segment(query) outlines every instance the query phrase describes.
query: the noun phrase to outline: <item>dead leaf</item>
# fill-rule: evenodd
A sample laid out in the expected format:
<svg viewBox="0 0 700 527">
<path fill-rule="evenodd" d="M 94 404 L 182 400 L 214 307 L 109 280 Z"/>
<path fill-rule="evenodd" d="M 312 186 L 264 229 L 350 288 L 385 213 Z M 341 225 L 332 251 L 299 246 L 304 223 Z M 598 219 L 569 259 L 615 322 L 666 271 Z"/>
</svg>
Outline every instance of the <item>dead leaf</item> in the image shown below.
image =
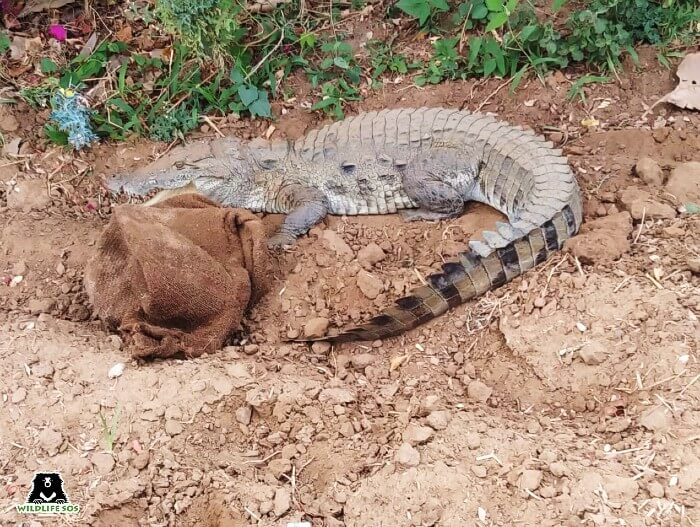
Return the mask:
<svg viewBox="0 0 700 527">
<path fill-rule="evenodd" d="M 51 9 L 57 9 L 65 5 L 72 3 L 75 0 L 27 0 L 26 4 L 18 16 L 21 18 L 29 14 Z"/>
<path fill-rule="evenodd" d="M 123 42 L 129 42 L 132 38 L 133 35 L 131 26 L 125 24 L 115 35 L 116 39 Z"/>
<path fill-rule="evenodd" d="M 97 34 L 95 31 L 89 38 L 83 47 L 78 55 L 80 57 L 87 57 L 92 54 L 96 46 L 97 42 Z"/>
<path fill-rule="evenodd" d="M 596 127 L 600 125 L 600 122 L 596 119 L 592 117 L 587 117 L 589 118 L 586 118 L 581 121 L 581 125 L 587 128 Z"/>
<path fill-rule="evenodd" d="M 643 114 L 643 118 L 656 106 L 663 102 L 668 102 L 680 108 L 695 110 L 700 110 L 700 52 L 688 54 L 679 65 L 676 74 L 679 79 L 678 84 L 675 89 L 658 100 L 647 109 Z"/>
<path fill-rule="evenodd" d="M 9 156 L 15 157 L 19 156 L 21 142 L 21 138 L 16 138 L 4 144 L 3 153 L 4 155 Z"/>
<path fill-rule="evenodd" d="M 393 357 L 390 362 L 390 371 L 393 371 L 400 367 L 410 356 L 410 354 L 406 354 L 401 356 Z"/>
</svg>

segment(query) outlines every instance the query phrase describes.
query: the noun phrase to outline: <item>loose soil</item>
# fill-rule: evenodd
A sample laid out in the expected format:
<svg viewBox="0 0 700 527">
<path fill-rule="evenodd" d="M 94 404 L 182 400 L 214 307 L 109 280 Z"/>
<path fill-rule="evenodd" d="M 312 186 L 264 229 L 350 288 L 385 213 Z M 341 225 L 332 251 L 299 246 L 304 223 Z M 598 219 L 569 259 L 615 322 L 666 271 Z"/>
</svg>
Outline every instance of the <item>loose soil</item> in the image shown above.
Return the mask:
<svg viewBox="0 0 700 527">
<path fill-rule="evenodd" d="M 329 346 L 280 343 L 283 336 L 298 334 L 312 318 L 327 318 L 332 326 L 352 324 L 378 312 L 500 218 L 487 207 L 470 205 L 459 220 L 436 223 L 404 223 L 400 217 L 329 218 L 279 259 L 279 274 L 270 278 L 271 291 L 250 311 L 243 334 L 223 350 L 191 360 L 132 361 L 120 340 L 91 317 L 81 274 L 114 205 L 99 189 L 98 176 L 140 164 L 164 146 L 148 142 L 97 145 L 84 154 L 70 155 L 55 149 L 37 151 L 36 132 L 43 118 L 22 107 L 0 106 L 5 139 L 22 138 L 21 156 L 0 159 L 0 336 L 0 439 L 0 521 L 3 525 L 186 526 L 216 527 L 277 526 L 307 520 L 312 526 L 645 525 L 700 525 L 700 383 L 699 378 L 700 216 L 678 213 L 682 198 L 671 193 L 665 182 L 673 169 L 688 161 L 700 161 L 700 115 L 666 106 L 642 121 L 643 108 L 674 87 L 673 72 L 659 68 L 651 53 L 643 53 L 641 70 L 628 69 L 618 83 L 586 88 L 586 103 L 565 100 L 570 81 L 560 74 L 527 83 L 512 96 L 500 81 L 451 83 L 425 89 L 392 85 L 347 112 L 400 106 L 439 105 L 485 111 L 548 135 L 568 156 L 584 192 L 586 228 L 566 250 L 526 275 L 405 335 L 382 342 Z M 82 507 L 78 517 L 19 516 L 13 506 L 25 501 L 35 471 L 60 471 L 70 500 Z M 320 121 L 298 105 L 286 109 L 271 137 L 298 137 Z M 232 120 L 223 131 L 248 137 L 264 134 L 268 123 Z M 643 156 L 658 163 L 661 174 L 640 176 L 633 168 Z M 697 170 L 685 179 L 690 194 L 700 189 Z M 124 374 L 112 380 L 107 372 L 122 361 Z M 593 115 L 601 125 L 587 130 L 580 121 Z M 280 216 L 263 218 L 270 232 L 279 224 Z M 304 86 L 298 85 L 298 103 L 304 102 Z"/>
</svg>

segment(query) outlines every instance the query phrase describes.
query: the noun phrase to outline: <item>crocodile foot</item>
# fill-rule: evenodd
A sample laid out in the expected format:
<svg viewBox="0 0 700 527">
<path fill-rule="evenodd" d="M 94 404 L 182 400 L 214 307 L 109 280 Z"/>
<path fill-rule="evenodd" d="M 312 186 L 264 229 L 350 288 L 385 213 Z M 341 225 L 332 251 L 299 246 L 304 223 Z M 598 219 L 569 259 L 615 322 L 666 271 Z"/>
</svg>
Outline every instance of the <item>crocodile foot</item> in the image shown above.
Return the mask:
<svg viewBox="0 0 700 527">
<path fill-rule="evenodd" d="M 275 234 L 269 238 L 267 244 L 269 249 L 274 250 L 285 250 L 289 249 L 294 246 L 296 240 L 294 236 L 290 234 L 280 232 Z"/>
</svg>

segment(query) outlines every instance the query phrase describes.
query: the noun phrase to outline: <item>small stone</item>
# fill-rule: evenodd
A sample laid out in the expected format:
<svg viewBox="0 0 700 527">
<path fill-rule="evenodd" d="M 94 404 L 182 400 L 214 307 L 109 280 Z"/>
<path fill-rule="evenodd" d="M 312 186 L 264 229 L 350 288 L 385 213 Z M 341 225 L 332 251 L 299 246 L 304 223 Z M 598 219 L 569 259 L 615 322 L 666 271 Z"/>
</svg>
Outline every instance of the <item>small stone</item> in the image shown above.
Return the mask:
<svg viewBox="0 0 700 527">
<path fill-rule="evenodd" d="M 437 410 L 439 411 L 434 411 L 429 414 L 426 419 L 426 423 L 435 430 L 442 430 L 446 429 L 450 420 L 450 416 L 448 412 L 443 410 Z"/>
<path fill-rule="evenodd" d="M 329 319 L 322 317 L 313 318 L 306 323 L 304 327 L 304 333 L 305 337 L 310 338 L 316 338 L 325 336 L 329 326 Z"/>
<path fill-rule="evenodd" d="M 121 350 L 123 346 L 123 342 L 119 335 L 109 335 L 106 339 L 106 340 L 113 350 L 117 351 Z"/>
<path fill-rule="evenodd" d="M 639 486 L 636 480 L 630 478 L 613 475 L 609 475 L 605 477 L 604 488 L 608 495 L 609 500 L 621 504 L 628 503 L 635 498 L 639 491 Z"/>
<path fill-rule="evenodd" d="M 351 362 L 354 368 L 360 370 L 364 370 L 368 366 L 372 364 L 376 359 L 375 355 L 367 353 L 360 354 L 351 356 Z"/>
<path fill-rule="evenodd" d="M 61 433 L 50 428 L 46 428 L 40 432 L 38 438 L 40 446 L 50 455 L 53 455 L 57 453 L 63 442 L 63 438 Z"/>
<path fill-rule="evenodd" d="M 556 490 L 553 486 L 549 485 L 545 486 L 540 489 L 540 496 L 544 498 L 551 498 L 555 496 L 556 496 Z"/>
<path fill-rule="evenodd" d="M 25 400 L 27 393 L 26 389 L 22 387 L 18 388 L 15 392 L 14 391 L 11 397 L 11 402 L 15 404 L 17 404 Z"/>
<path fill-rule="evenodd" d="M 524 490 L 534 491 L 539 487 L 542 481 L 543 475 L 542 471 L 536 470 L 525 470 L 521 476 L 520 481 L 520 488 Z"/>
<path fill-rule="evenodd" d="M 560 462 L 554 462 L 549 464 L 549 470 L 553 476 L 557 477 L 561 477 L 568 473 L 568 467 L 564 463 Z"/>
<path fill-rule="evenodd" d="M 66 270 L 66 268 L 63 262 L 58 262 L 55 269 L 58 276 L 63 276 Z"/>
<path fill-rule="evenodd" d="M 35 179 L 18 182 L 12 190 L 7 192 L 7 205 L 10 209 L 19 210 L 26 212 L 33 210 L 40 210 L 45 209 L 52 202 L 47 192 L 47 188 L 42 179 Z"/>
<path fill-rule="evenodd" d="M 689 270 L 694 274 L 700 274 L 700 258 L 688 258 L 686 262 L 686 264 Z"/>
<path fill-rule="evenodd" d="M 648 409 L 641 414 L 639 421 L 642 426 L 647 429 L 656 432 L 664 432 L 672 425 L 672 416 L 667 408 L 661 404 Z"/>
<path fill-rule="evenodd" d="M 581 359 L 586 365 L 598 365 L 605 361 L 606 357 L 605 348 L 600 342 L 594 341 L 590 341 L 583 346 L 578 352 Z"/>
<path fill-rule="evenodd" d="M 371 299 L 375 299 L 384 289 L 382 281 L 366 271 L 361 271 L 357 276 L 357 280 L 356 282 L 358 287 L 367 298 Z"/>
<path fill-rule="evenodd" d="M 491 395 L 493 390 L 481 381 L 476 380 L 469 383 L 467 390 L 468 397 L 479 402 L 484 403 L 488 400 Z"/>
<path fill-rule="evenodd" d="M 102 452 L 97 452 L 91 456 L 91 461 L 97 470 L 98 473 L 102 475 L 106 475 L 111 472 L 115 465 L 115 461 L 112 455 L 108 453 Z"/>
<path fill-rule="evenodd" d="M 317 341 L 312 343 L 311 348 L 314 353 L 323 354 L 327 354 L 330 350 L 331 346 L 330 342 L 321 341 Z"/>
<path fill-rule="evenodd" d="M 672 170 L 665 187 L 666 191 L 675 197 L 681 204 L 690 203 L 694 203 L 700 206 L 700 162 L 695 161 L 680 164 Z"/>
<path fill-rule="evenodd" d="M 472 465 L 471 469 L 475 476 L 479 478 L 483 478 L 487 477 L 487 468 L 483 465 Z"/>
<path fill-rule="evenodd" d="M 651 481 L 648 485 L 647 489 L 651 497 L 656 498 L 662 498 L 664 495 L 664 488 L 660 483 L 656 481 Z"/>
<path fill-rule="evenodd" d="M 661 186 L 663 182 L 663 173 L 661 168 L 656 161 L 648 157 L 644 157 L 639 160 L 635 166 L 635 171 L 638 177 L 641 179 L 647 184 L 651 186 Z"/>
<path fill-rule="evenodd" d="M 350 389 L 338 387 L 336 388 L 327 388 L 322 390 L 319 395 L 319 400 L 321 403 L 340 404 L 345 404 L 353 402 L 357 399 L 355 395 Z"/>
<path fill-rule="evenodd" d="M 291 496 L 290 491 L 285 487 L 281 487 L 283 488 L 279 488 L 275 491 L 274 502 L 274 506 L 273 511 L 275 516 L 279 518 L 283 515 L 290 509 L 291 505 Z"/>
<path fill-rule="evenodd" d="M 148 466 L 150 459 L 150 453 L 145 450 L 136 455 L 131 461 L 132 466 L 138 470 L 143 470 Z"/>
<path fill-rule="evenodd" d="M 289 459 L 281 458 L 277 458 L 270 461 L 267 466 L 268 469 L 276 479 L 280 479 L 283 475 L 289 473 L 292 468 L 292 464 Z"/>
<path fill-rule="evenodd" d="M 40 363 L 32 367 L 32 371 L 34 375 L 39 377 L 46 378 L 52 377 L 54 373 L 54 368 L 51 364 L 47 363 Z"/>
<path fill-rule="evenodd" d="M 640 220 L 644 217 L 646 219 L 672 219 L 676 217 L 676 210 L 669 205 L 651 200 L 649 201 L 633 203 L 630 209 L 630 213 L 633 219 Z"/>
<path fill-rule="evenodd" d="M 433 435 L 433 430 L 428 427 L 418 425 L 414 423 L 410 423 L 407 427 L 403 434 L 403 440 L 412 446 L 414 446 L 425 443 L 431 439 Z"/>
<path fill-rule="evenodd" d="M 256 344 L 248 344 L 244 346 L 243 347 L 243 352 L 247 355 L 252 355 L 256 354 L 259 350 L 259 346 Z"/>
<path fill-rule="evenodd" d="M 298 452 L 296 444 L 288 444 L 283 447 L 281 453 L 281 457 L 285 459 L 291 460 L 297 457 Z"/>
<path fill-rule="evenodd" d="M 12 266 L 12 274 L 15 275 L 19 275 L 23 276 L 26 275 L 27 269 L 26 261 L 22 260 L 17 262 Z"/>
<path fill-rule="evenodd" d="M 465 437 L 465 441 L 468 448 L 472 450 L 478 449 L 481 445 L 481 441 L 479 433 L 474 432 L 468 432 Z"/>
<path fill-rule="evenodd" d="M 166 420 L 165 427 L 165 431 L 171 436 L 178 435 L 183 432 L 183 427 L 181 423 L 177 421 L 173 420 Z"/>
<path fill-rule="evenodd" d="M 385 259 L 386 255 L 379 245 L 375 243 L 371 243 L 359 251 L 357 258 L 360 264 L 366 269 Z"/>
<path fill-rule="evenodd" d="M 235 417 L 238 422 L 242 424 L 247 426 L 251 422 L 252 416 L 252 409 L 250 405 L 245 405 L 238 408 L 235 413 Z"/>
<path fill-rule="evenodd" d="M 350 246 L 341 238 L 337 232 L 328 229 L 323 231 L 322 235 L 323 243 L 330 249 L 339 255 L 352 255 L 353 252 Z"/>
<path fill-rule="evenodd" d="M 395 459 L 396 463 L 402 466 L 407 467 L 412 467 L 420 465 L 420 453 L 412 446 L 409 443 L 405 442 L 399 448 L 396 453 Z"/>
<path fill-rule="evenodd" d="M 262 516 L 269 514 L 273 509 L 274 507 L 274 502 L 271 500 L 265 500 L 260 504 L 259 511 Z"/>
</svg>

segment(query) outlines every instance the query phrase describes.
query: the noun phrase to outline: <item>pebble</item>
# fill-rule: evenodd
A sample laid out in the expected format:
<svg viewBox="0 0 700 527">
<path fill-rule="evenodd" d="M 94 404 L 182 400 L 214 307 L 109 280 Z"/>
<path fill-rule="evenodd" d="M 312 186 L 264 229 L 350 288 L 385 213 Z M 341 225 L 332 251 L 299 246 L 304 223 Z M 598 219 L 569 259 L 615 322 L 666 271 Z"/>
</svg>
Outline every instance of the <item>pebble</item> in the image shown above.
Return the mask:
<svg viewBox="0 0 700 527">
<path fill-rule="evenodd" d="M 18 388 L 15 392 L 14 391 L 11 397 L 11 402 L 16 404 L 21 402 L 25 400 L 27 393 L 26 389 L 22 387 Z"/>
<path fill-rule="evenodd" d="M 395 459 L 396 463 L 402 466 L 407 467 L 412 467 L 420 465 L 420 453 L 412 446 L 408 442 L 404 442 L 399 448 L 396 453 Z"/>
<path fill-rule="evenodd" d="M 322 238 L 326 246 L 337 254 L 342 255 L 353 255 L 353 252 L 350 246 L 340 237 L 338 233 L 329 229 L 325 229 L 322 234 Z"/>
<path fill-rule="evenodd" d="M 322 317 L 313 318 L 306 323 L 304 327 L 304 335 L 308 338 L 321 337 L 325 336 L 329 326 L 329 319 Z"/>
<path fill-rule="evenodd" d="M 476 380 L 469 383 L 467 390 L 468 397 L 473 400 L 483 403 L 487 401 L 492 394 L 493 390 L 481 381 Z"/>
<path fill-rule="evenodd" d="M 694 274 L 700 274 L 700 258 L 688 258 L 686 262 L 686 264 L 689 270 Z"/>
<path fill-rule="evenodd" d="M 319 400 L 321 403 L 340 404 L 345 404 L 353 402 L 356 400 L 356 396 L 350 389 L 338 387 L 339 388 L 327 388 L 322 390 L 319 395 Z"/>
<path fill-rule="evenodd" d="M 28 212 L 32 210 L 40 210 L 44 209 L 50 205 L 51 201 L 46 188 L 43 179 L 35 179 L 18 182 L 12 191 L 7 193 L 7 205 L 10 209 Z"/>
<path fill-rule="evenodd" d="M 21 260 L 17 262 L 12 266 L 12 274 L 15 275 L 19 275 L 23 276 L 26 274 L 27 270 L 27 266 L 25 260 Z"/>
<path fill-rule="evenodd" d="M 351 363 L 353 367 L 360 370 L 364 370 L 368 366 L 375 362 L 376 356 L 372 354 L 366 353 L 354 355 L 351 358 Z"/>
<path fill-rule="evenodd" d="M 581 359 L 586 365 L 598 365 L 605 361 L 606 357 L 605 348 L 600 342 L 592 341 L 584 345 L 578 352 Z"/>
<path fill-rule="evenodd" d="M 115 466 L 115 461 L 112 455 L 108 453 L 102 452 L 97 452 L 91 456 L 91 461 L 96 468 L 99 474 L 104 475 L 109 474 Z"/>
<path fill-rule="evenodd" d="M 548 467 L 550 472 L 556 477 L 561 477 L 568 473 L 568 468 L 565 463 L 559 462 L 552 462 Z"/>
<path fill-rule="evenodd" d="M 429 426 L 435 430 L 442 430 L 446 429 L 450 420 L 450 416 L 448 412 L 443 410 L 438 410 L 430 413 L 426 418 L 426 422 Z"/>
<path fill-rule="evenodd" d="M 386 255 L 379 245 L 375 243 L 371 243 L 358 252 L 357 258 L 359 262 L 363 267 L 368 268 L 385 259 Z"/>
<path fill-rule="evenodd" d="M 292 464 L 290 460 L 285 458 L 276 458 L 270 461 L 269 460 L 267 467 L 270 472 L 276 479 L 280 479 L 283 475 L 290 472 L 292 468 Z"/>
<path fill-rule="evenodd" d="M 672 422 L 672 416 L 667 408 L 661 404 L 650 408 L 643 412 L 639 420 L 640 424 L 647 429 L 656 432 L 662 432 L 668 430 Z"/>
<path fill-rule="evenodd" d="M 651 481 L 648 485 L 647 489 L 651 497 L 658 498 L 662 498 L 664 495 L 664 488 L 660 483 L 656 481 Z"/>
<path fill-rule="evenodd" d="M 665 188 L 667 192 L 675 196 L 677 200 L 683 203 L 691 202 L 700 205 L 700 162 L 694 161 L 679 164 L 672 170 Z"/>
<path fill-rule="evenodd" d="M 648 157 L 642 157 L 635 166 L 635 172 L 639 178 L 643 180 L 647 184 L 651 186 L 661 186 L 663 182 L 663 173 L 661 168 L 656 161 Z"/>
<path fill-rule="evenodd" d="M 171 436 L 178 435 L 183 432 L 183 427 L 181 423 L 177 421 L 173 420 L 166 420 L 165 427 L 165 431 Z"/>
<path fill-rule="evenodd" d="M 280 517 L 286 513 L 290 509 L 291 505 L 291 493 L 287 488 L 283 487 L 275 490 L 274 505 L 273 512 L 276 517 Z"/>
<path fill-rule="evenodd" d="M 142 451 L 135 456 L 131 461 L 132 466 L 138 470 L 143 470 L 148 466 L 150 459 L 150 453 L 147 451 Z"/>
<path fill-rule="evenodd" d="M 63 438 L 61 433 L 50 428 L 46 428 L 41 431 L 38 437 L 39 443 L 42 448 L 47 451 L 49 455 L 53 455 L 57 453 L 63 442 Z"/>
<path fill-rule="evenodd" d="M 366 271 L 358 273 L 356 282 L 358 287 L 367 298 L 374 299 L 382 292 L 384 288 L 381 280 Z"/>
<path fill-rule="evenodd" d="M 248 344 L 244 346 L 243 347 L 243 352 L 247 355 L 252 355 L 256 354 L 259 350 L 259 346 L 256 344 Z"/>
<path fill-rule="evenodd" d="M 252 409 L 250 405 L 245 405 L 238 408 L 235 413 L 235 417 L 238 422 L 242 424 L 247 426 L 251 422 L 252 416 Z"/>
<path fill-rule="evenodd" d="M 465 440 L 467 447 L 472 450 L 478 449 L 481 445 L 481 439 L 479 434 L 475 432 L 468 432 L 466 435 Z"/>
<path fill-rule="evenodd" d="M 314 353 L 321 354 L 325 354 L 329 352 L 331 348 L 331 346 L 330 342 L 322 342 L 318 341 L 320 342 L 313 342 L 311 346 L 311 348 Z"/>
<path fill-rule="evenodd" d="M 431 439 L 433 435 L 433 430 L 428 427 L 418 425 L 414 423 L 410 423 L 407 427 L 403 434 L 403 440 L 412 446 L 414 446 L 425 443 Z"/>
<path fill-rule="evenodd" d="M 485 478 L 487 475 L 487 468 L 483 465 L 472 465 L 471 469 L 475 476 L 479 478 Z"/>
<path fill-rule="evenodd" d="M 520 481 L 520 488 L 524 490 L 534 491 L 539 487 L 542 481 L 543 475 L 542 471 L 536 470 L 525 470 L 521 476 Z"/>
</svg>

